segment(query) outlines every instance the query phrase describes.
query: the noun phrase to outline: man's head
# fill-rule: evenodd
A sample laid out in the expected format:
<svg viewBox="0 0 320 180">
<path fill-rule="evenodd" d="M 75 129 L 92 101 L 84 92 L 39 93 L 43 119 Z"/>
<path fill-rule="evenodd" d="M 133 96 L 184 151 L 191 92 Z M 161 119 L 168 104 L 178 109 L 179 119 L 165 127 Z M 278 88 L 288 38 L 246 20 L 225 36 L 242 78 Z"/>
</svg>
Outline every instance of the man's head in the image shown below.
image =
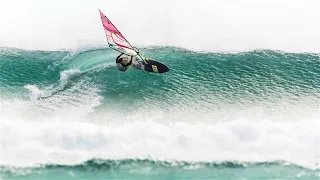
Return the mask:
<svg viewBox="0 0 320 180">
<path fill-rule="evenodd" d="M 119 59 L 119 62 L 124 66 L 128 65 L 129 63 L 130 65 L 130 59 L 127 57 L 123 57 Z"/>
<path fill-rule="evenodd" d="M 126 71 L 129 67 L 129 66 L 131 63 L 131 59 L 128 57 L 121 57 L 117 63 L 117 66 L 120 71 Z"/>
</svg>

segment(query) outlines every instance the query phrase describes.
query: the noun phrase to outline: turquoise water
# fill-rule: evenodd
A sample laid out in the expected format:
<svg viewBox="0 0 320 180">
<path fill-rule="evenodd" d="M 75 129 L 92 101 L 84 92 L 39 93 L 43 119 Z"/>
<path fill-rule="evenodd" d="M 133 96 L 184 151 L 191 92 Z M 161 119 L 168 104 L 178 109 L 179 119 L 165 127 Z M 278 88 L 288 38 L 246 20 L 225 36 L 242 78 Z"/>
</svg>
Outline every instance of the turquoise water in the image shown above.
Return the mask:
<svg viewBox="0 0 320 180">
<path fill-rule="evenodd" d="M 300 167 L 292 165 L 285 165 L 281 163 L 266 163 L 244 164 L 230 162 L 218 163 L 198 163 L 176 162 L 158 162 L 150 160 L 124 160 L 120 161 L 102 160 L 91 160 L 81 164 L 73 166 L 53 165 L 48 165 L 35 168 L 13 169 L 1 168 L 3 179 L 315 179 L 319 179 L 319 171 L 313 171 Z"/>
<path fill-rule="evenodd" d="M 65 51 L 29 51 L 20 49 L 0 48 L 0 98 L 1 150 L 1 179 L 117 179 L 121 178 L 132 179 L 319 179 L 320 147 L 320 134 L 318 130 L 320 123 L 320 55 L 308 53 L 290 53 L 268 50 L 261 50 L 239 53 L 209 53 L 195 52 L 173 47 L 151 47 L 140 50 L 148 57 L 153 58 L 167 65 L 171 70 L 164 74 L 152 74 L 134 69 L 123 72 L 117 71 L 114 60 L 118 53 L 107 49 L 90 49 L 73 52 Z"/>
</svg>

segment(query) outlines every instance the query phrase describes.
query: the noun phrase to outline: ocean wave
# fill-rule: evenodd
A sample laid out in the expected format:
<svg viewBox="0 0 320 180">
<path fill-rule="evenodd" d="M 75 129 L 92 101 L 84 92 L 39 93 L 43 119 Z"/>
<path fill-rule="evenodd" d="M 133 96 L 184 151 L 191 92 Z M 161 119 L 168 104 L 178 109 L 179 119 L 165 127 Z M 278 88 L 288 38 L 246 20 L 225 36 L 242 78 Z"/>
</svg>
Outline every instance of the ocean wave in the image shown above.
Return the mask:
<svg viewBox="0 0 320 180">
<path fill-rule="evenodd" d="M 143 158 L 151 157 L 187 161 L 248 161 L 252 162 L 285 161 L 307 167 L 317 168 L 319 164 L 319 128 L 320 58 L 318 54 L 304 53 L 300 54 L 266 50 L 259 50 L 241 53 L 201 53 L 174 47 L 150 47 L 142 50 L 147 57 L 151 57 L 168 65 L 172 71 L 159 75 L 131 69 L 124 73 L 117 70 L 114 61 L 117 53 L 105 49 L 80 50 L 75 53 L 64 51 L 47 52 L 6 49 L 0 50 L 0 107 L 1 111 L 0 118 L 2 136 L 1 141 L 3 147 L 0 156 L 3 165 L 29 166 L 35 164 L 79 163 L 94 158 L 110 159 Z"/>
</svg>

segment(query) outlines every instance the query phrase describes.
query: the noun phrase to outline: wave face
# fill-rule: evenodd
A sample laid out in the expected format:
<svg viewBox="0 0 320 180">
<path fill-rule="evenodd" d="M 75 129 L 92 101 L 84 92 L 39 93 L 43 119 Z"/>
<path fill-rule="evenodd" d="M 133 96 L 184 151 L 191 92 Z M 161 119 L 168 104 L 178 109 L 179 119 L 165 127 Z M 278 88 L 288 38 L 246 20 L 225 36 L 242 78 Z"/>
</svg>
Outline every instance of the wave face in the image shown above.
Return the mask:
<svg viewBox="0 0 320 180">
<path fill-rule="evenodd" d="M 229 173 L 229 178 L 236 178 L 238 172 L 243 174 L 239 177 L 256 178 L 254 172 L 264 172 L 266 178 L 318 178 L 320 158 L 320 88 L 320 54 L 302 53 L 286 53 L 281 51 L 259 50 L 240 53 L 201 53 L 173 47 L 150 47 L 141 49 L 145 55 L 164 63 L 171 68 L 167 74 L 152 74 L 133 69 L 120 73 L 115 66 L 116 53 L 108 49 L 90 49 L 74 51 L 33 51 L 9 48 L 0 48 L 0 79 L 1 175 L 7 178 L 28 178 L 41 177 L 58 172 L 57 178 L 84 177 L 130 177 L 144 178 L 146 174 L 156 178 L 166 177 L 179 178 L 217 178 Z M 282 175 L 274 175 L 275 171 Z"/>
</svg>

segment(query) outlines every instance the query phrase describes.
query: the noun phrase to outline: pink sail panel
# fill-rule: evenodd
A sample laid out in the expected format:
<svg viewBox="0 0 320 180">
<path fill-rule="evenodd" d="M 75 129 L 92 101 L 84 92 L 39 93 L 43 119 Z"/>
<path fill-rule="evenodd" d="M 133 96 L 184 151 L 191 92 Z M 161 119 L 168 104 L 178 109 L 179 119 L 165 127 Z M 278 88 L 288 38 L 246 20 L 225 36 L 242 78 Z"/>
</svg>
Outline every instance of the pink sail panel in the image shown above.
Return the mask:
<svg viewBox="0 0 320 180">
<path fill-rule="evenodd" d="M 135 55 L 136 53 L 129 43 L 120 32 L 105 15 L 99 10 L 102 23 L 106 34 L 109 45 L 111 47 L 115 49 L 124 53 L 129 54 Z"/>
<path fill-rule="evenodd" d="M 103 25 L 106 30 L 112 32 L 116 34 L 118 34 L 123 38 L 124 38 L 123 36 L 111 22 L 99 9 L 100 13 L 100 15 L 102 22 Z"/>
</svg>

